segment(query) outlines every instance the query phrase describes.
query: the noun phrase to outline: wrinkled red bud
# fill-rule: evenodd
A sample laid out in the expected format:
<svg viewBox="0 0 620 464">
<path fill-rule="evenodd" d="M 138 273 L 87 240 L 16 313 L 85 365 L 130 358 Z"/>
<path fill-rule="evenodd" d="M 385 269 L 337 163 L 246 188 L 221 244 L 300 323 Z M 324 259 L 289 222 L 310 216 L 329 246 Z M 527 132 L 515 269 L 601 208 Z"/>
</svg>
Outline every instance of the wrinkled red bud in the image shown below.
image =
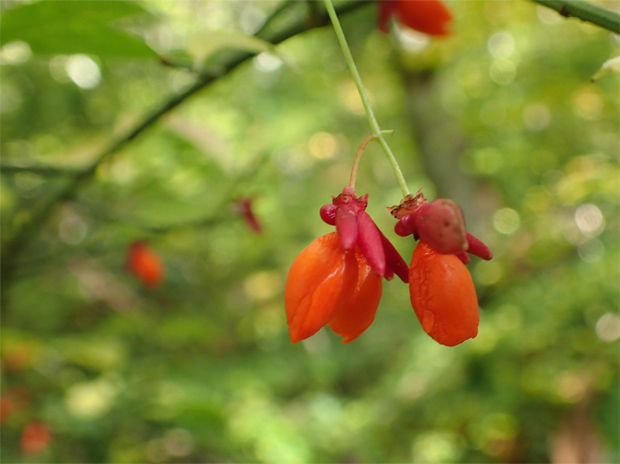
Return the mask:
<svg viewBox="0 0 620 464">
<path fill-rule="evenodd" d="M 465 265 L 455 255 L 438 253 L 421 241 L 414 250 L 410 269 L 409 280 L 411 301 L 415 312 L 425 332 L 439 343 L 448 346 L 455 346 L 470 338 L 475 338 L 478 332 L 479 317 L 477 296 L 472 279 Z"/>
<path fill-rule="evenodd" d="M 415 195 L 407 195 L 399 205 L 389 208 L 390 212 L 399 221 L 395 224 L 394 231 L 400 236 L 413 235 L 415 239 L 425 243 L 439 253 L 456 255 L 466 265 L 470 260 L 466 252 L 487 260 L 492 259 L 492 254 L 489 248 L 481 241 L 466 231 L 464 219 L 461 209 L 455 202 L 449 199 L 438 199 L 428 204 L 420 189 Z"/>
<path fill-rule="evenodd" d="M 430 247 L 439 252 L 453 254 L 468 250 L 468 244 L 464 219 L 460 208 L 454 201 L 447 199 L 438 199 L 429 204 L 423 205 L 414 213 L 414 219 L 415 229 L 421 241 L 427 243 Z"/>
</svg>

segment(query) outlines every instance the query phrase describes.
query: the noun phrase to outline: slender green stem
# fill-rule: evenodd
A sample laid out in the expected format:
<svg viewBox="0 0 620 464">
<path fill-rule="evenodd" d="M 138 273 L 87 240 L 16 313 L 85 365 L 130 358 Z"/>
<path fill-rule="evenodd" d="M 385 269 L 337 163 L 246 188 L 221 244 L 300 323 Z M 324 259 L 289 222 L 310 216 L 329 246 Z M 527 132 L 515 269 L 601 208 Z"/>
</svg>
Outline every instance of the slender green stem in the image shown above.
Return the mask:
<svg viewBox="0 0 620 464">
<path fill-rule="evenodd" d="M 596 4 L 581 0 L 531 0 L 534 2 L 544 6 L 555 10 L 561 15 L 565 17 L 574 17 L 601 27 L 617 34 L 620 33 L 620 15 L 616 12 Z"/>
<path fill-rule="evenodd" d="M 373 131 L 374 136 L 385 152 L 397 178 L 404 196 L 410 194 L 410 192 L 398 163 L 389 146 L 383 137 L 381 129 L 377 121 L 371 106 L 360 76 L 349 48 L 337 15 L 331 0 L 324 0 L 326 8 L 346 61 L 358 90 L 370 125 Z"/>
</svg>

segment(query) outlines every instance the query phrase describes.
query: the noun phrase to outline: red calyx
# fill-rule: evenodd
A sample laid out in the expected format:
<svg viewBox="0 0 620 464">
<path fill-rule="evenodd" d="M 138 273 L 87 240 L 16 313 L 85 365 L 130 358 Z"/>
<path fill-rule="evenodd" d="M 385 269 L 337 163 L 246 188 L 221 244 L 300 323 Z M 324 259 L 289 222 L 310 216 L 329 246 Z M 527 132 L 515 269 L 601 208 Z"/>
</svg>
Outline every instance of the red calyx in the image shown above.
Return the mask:
<svg viewBox="0 0 620 464">
<path fill-rule="evenodd" d="M 395 227 L 395 232 L 401 236 L 413 235 L 415 239 L 425 243 L 435 251 L 444 254 L 454 254 L 465 263 L 469 262 L 469 258 L 465 252 L 478 256 L 483 259 L 489 260 L 493 257 L 490 249 L 481 241 L 466 231 L 464 218 L 460 207 L 453 201 L 449 199 L 438 199 L 429 204 L 419 190 L 415 196 L 409 195 L 397 206 L 391 207 L 391 213 L 398 221 Z"/>
<path fill-rule="evenodd" d="M 340 245 L 343 250 L 353 250 L 357 244 L 376 275 L 390 280 L 394 274 L 399 276 L 403 282 L 408 282 L 408 275 L 406 263 L 380 231 L 372 219 L 365 211 L 368 203 L 368 194 L 358 197 L 352 187 L 346 187 L 341 194 L 333 198 L 332 204 L 324 205 L 320 211 L 320 215 L 325 223 L 336 226 Z"/>
</svg>

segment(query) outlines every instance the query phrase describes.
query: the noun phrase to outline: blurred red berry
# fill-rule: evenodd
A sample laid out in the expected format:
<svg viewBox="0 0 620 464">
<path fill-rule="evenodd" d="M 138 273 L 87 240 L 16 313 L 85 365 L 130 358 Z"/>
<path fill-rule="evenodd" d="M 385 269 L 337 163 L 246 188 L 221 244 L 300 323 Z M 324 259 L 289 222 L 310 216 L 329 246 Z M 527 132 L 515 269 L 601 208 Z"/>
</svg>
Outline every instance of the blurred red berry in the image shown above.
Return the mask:
<svg viewBox="0 0 620 464">
<path fill-rule="evenodd" d="M 379 27 L 381 31 L 387 32 L 389 28 L 389 20 L 393 15 L 404 25 L 420 32 L 435 36 L 445 36 L 450 35 L 450 25 L 452 21 L 452 14 L 441 0 L 381 0 L 379 4 Z"/>
<path fill-rule="evenodd" d="M 442 254 L 435 251 L 426 244 L 420 241 L 413 253 L 409 276 L 410 297 L 413 308 L 425 332 L 439 343 L 448 346 L 455 346 L 471 338 L 475 338 L 478 332 L 479 317 L 477 296 L 472 279 L 466 267 L 456 256 L 449 254 Z"/>
<path fill-rule="evenodd" d="M 15 413 L 27 408 L 30 404 L 30 395 L 26 389 L 22 387 L 15 386 L 7 389 L 5 394 L 0 399 L 0 423 L 4 423 Z"/>
<path fill-rule="evenodd" d="M 0 398 L 0 424 L 5 422 L 9 419 L 12 414 L 14 409 L 11 399 L 6 395 Z"/>
<path fill-rule="evenodd" d="M 156 287 L 160 285 L 164 279 L 165 269 L 163 262 L 157 253 L 156 253 L 143 241 L 135 241 L 128 247 L 127 264 L 129 269 L 140 281 L 145 287 Z"/>
<path fill-rule="evenodd" d="M 46 424 L 39 422 L 28 423 L 22 432 L 21 439 L 21 449 L 24 454 L 36 454 L 45 450 L 49 445 L 51 441 L 51 433 L 49 428 Z"/>
</svg>

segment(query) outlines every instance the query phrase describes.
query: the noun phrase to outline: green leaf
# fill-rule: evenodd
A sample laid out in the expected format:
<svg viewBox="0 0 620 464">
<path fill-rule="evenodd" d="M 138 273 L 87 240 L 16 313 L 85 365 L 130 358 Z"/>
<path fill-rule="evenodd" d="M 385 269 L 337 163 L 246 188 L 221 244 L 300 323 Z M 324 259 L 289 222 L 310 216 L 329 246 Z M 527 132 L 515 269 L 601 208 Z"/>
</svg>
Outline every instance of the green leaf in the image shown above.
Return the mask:
<svg viewBox="0 0 620 464">
<path fill-rule="evenodd" d="M 216 31 L 202 31 L 196 34 L 189 39 L 187 47 L 187 51 L 197 63 L 202 63 L 215 52 L 225 48 L 241 50 L 258 54 L 263 52 L 270 53 L 289 65 L 293 66 L 293 62 L 290 58 L 274 45 L 257 37 L 229 31 L 218 30 Z"/>
<path fill-rule="evenodd" d="M 114 27 L 114 22 L 125 17 L 150 14 L 136 2 L 120 1 L 63 1 L 49 0 L 21 5 L 7 10 L 0 16 L 0 28 L 2 32 L 0 39 L 0 45 L 19 40 L 28 43 L 33 53 L 45 56 L 59 54 L 86 54 L 95 55 L 105 58 L 113 57 L 126 58 L 153 58 L 158 55 L 142 39 Z"/>
</svg>

